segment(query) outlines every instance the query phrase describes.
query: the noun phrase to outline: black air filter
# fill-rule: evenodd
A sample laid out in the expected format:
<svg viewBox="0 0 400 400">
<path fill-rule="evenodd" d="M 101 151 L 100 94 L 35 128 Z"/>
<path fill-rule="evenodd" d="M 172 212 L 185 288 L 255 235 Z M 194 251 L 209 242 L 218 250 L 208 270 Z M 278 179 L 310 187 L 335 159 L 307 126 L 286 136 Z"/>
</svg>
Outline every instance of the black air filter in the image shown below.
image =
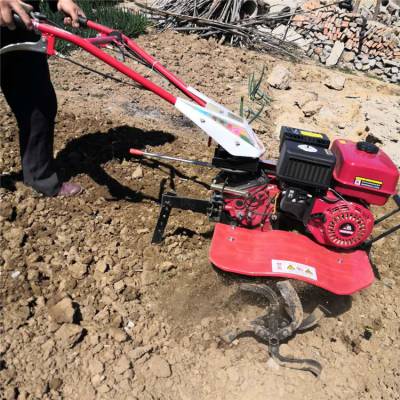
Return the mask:
<svg viewBox="0 0 400 400">
<path fill-rule="evenodd" d="M 277 166 L 277 175 L 281 181 L 296 185 L 298 187 L 303 187 L 326 190 L 329 186 L 331 181 L 333 169 L 336 163 L 336 159 L 333 153 L 328 149 L 303 143 L 285 140 L 282 145 L 281 153 Z"/>
</svg>

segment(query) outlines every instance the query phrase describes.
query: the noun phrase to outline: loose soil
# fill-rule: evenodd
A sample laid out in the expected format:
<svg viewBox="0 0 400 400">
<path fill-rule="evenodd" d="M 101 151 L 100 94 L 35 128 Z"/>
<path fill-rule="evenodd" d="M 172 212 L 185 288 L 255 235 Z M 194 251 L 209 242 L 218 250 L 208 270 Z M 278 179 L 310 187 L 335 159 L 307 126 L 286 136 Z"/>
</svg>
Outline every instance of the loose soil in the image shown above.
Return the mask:
<svg viewBox="0 0 400 400">
<path fill-rule="evenodd" d="M 146 91 L 105 80 L 60 60 L 50 60 L 51 70 L 59 101 L 55 145 L 57 162 L 64 177 L 84 185 L 85 191 L 80 197 L 69 199 L 41 197 L 21 183 L 16 122 L 4 100 L 0 97 L 0 169 L 2 176 L 0 219 L 0 399 L 275 399 L 344 399 L 400 399 L 399 305 L 400 289 L 399 236 L 394 235 L 376 245 L 371 254 L 377 278 L 371 287 L 353 296 L 335 296 L 308 287 L 302 291 L 302 299 L 306 306 L 320 301 L 331 314 L 314 329 L 298 335 L 282 346 L 282 353 L 318 359 L 325 367 L 319 380 L 308 373 L 280 368 L 269 359 L 265 346 L 250 338 L 241 339 L 230 346 L 221 343 L 220 336 L 242 320 L 261 313 L 263 305 L 238 293 L 236 283 L 219 274 L 209 264 L 207 254 L 213 227 L 203 215 L 173 210 L 162 247 L 149 244 L 158 214 L 160 189 L 175 190 L 181 195 L 206 198 L 213 172 L 207 169 L 134 159 L 128 155 L 131 147 L 207 161 L 213 154 L 203 134 L 170 106 Z M 269 72 L 276 63 L 286 65 L 292 72 L 291 90 L 283 91 L 263 87 L 273 101 L 254 125 L 272 158 L 277 156 L 279 125 L 287 125 L 324 131 L 332 137 L 377 138 L 393 157 L 399 154 L 400 104 L 400 87 L 363 76 L 348 75 L 344 91 L 333 91 L 323 84 L 328 75 L 343 73 L 300 62 L 295 63 L 170 32 L 142 36 L 138 41 L 187 82 L 228 107 L 238 112 L 240 96 L 246 95 L 248 75 L 266 66 Z M 315 92 L 323 108 L 308 119 L 297 105 L 308 92 Z M 118 75 L 81 52 L 74 52 L 73 57 L 94 68 Z M 163 82 L 159 76 L 147 71 L 147 75 L 159 83 Z M 378 216 L 385 210 L 373 209 Z"/>
</svg>

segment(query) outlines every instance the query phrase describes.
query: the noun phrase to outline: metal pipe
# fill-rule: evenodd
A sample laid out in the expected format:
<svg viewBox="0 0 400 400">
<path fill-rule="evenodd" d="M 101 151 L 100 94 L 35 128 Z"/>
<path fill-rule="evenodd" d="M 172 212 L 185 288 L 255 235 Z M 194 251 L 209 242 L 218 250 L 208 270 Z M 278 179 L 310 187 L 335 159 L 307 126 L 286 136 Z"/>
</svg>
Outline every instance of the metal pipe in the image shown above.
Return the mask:
<svg viewBox="0 0 400 400">
<path fill-rule="evenodd" d="M 189 164 L 194 165 L 210 168 L 215 168 L 211 163 L 195 160 L 184 159 L 176 157 L 164 155 L 156 153 L 152 153 L 133 148 L 131 149 L 130 150 L 130 154 L 137 156 L 148 158 L 153 158 L 165 160 L 172 161 L 180 162 Z"/>
<path fill-rule="evenodd" d="M 242 197 L 246 197 L 248 196 L 248 192 L 244 190 L 237 189 L 232 187 L 226 186 L 222 184 L 217 184 L 213 183 L 210 185 L 210 189 L 219 192 L 224 193 L 241 196 Z"/>
</svg>

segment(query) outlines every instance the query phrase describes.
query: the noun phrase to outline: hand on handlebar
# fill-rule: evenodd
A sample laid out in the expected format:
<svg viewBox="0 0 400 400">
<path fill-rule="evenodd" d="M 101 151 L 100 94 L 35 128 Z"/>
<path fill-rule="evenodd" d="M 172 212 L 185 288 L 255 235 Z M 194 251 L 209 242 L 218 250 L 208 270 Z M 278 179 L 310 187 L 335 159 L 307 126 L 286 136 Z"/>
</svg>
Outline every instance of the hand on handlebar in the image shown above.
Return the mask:
<svg viewBox="0 0 400 400">
<path fill-rule="evenodd" d="M 15 23 L 13 16 L 13 13 L 18 15 L 29 31 L 33 27 L 31 19 L 29 15 L 30 12 L 33 11 L 33 7 L 19 0 L 0 0 L 0 26 L 10 28 L 8 29 L 13 30 L 16 28 Z"/>
<path fill-rule="evenodd" d="M 58 11 L 63 12 L 66 16 L 64 19 L 64 24 L 68 25 L 72 25 L 75 29 L 80 27 L 79 19 L 80 15 L 81 17 L 85 17 L 85 15 L 81 8 L 72 0 L 59 0 L 57 5 Z"/>
</svg>

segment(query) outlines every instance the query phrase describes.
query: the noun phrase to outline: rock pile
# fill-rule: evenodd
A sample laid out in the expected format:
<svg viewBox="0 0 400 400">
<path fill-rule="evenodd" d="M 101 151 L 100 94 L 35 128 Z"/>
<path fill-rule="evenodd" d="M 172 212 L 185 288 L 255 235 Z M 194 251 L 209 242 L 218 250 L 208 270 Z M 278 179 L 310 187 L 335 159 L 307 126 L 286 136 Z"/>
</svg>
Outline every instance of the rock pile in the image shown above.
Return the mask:
<svg viewBox="0 0 400 400">
<path fill-rule="evenodd" d="M 302 46 L 307 55 L 329 66 L 335 65 L 339 63 L 357 70 L 370 71 L 380 76 L 385 80 L 395 83 L 400 83 L 400 28 L 388 26 L 374 21 L 368 21 L 361 14 L 350 13 L 337 7 L 333 6 L 312 13 L 297 15 L 293 18 L 293 25 L 296 33 L 306 40 L 306 47 Z"/>
</svg>

